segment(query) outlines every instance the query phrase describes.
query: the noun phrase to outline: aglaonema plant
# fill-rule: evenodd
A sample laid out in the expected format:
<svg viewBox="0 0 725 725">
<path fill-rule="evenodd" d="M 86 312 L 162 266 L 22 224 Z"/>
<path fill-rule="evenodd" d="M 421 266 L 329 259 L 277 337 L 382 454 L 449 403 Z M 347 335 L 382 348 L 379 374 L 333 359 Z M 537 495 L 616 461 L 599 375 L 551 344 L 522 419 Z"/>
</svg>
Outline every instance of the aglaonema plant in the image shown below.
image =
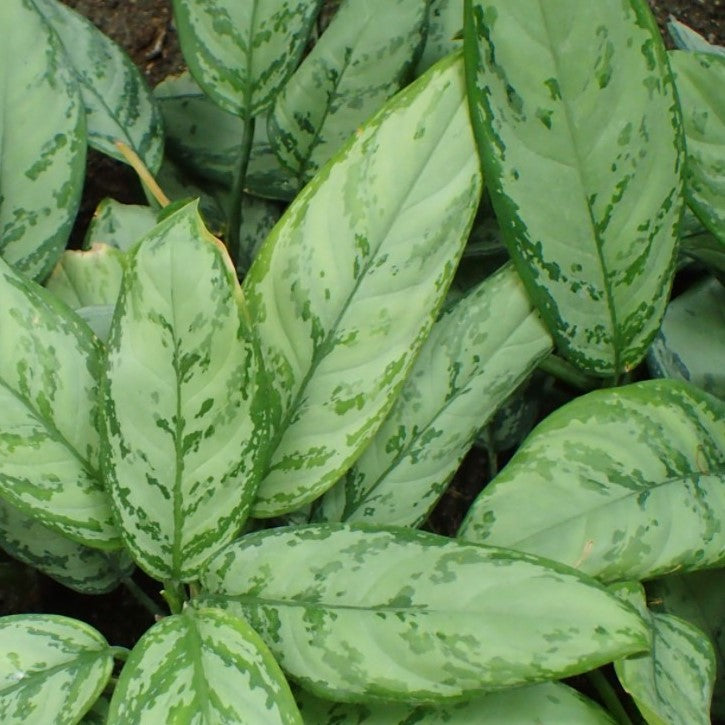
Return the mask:
<svg viewBox="0 0 725 725">
<path fill-rule="evenodd" d="M 13 557 L 88 595 L 127 585 L 150 609 L 148 630 L 129 652 L 80 620 L 44 613 L 0 617 L 0 717 L 4 723 L 309 723 L 708 722 L 716 668 L 722 667 L 722 568 L 725 558 L 725 433 L 718 300 L 722 300 L 722 100 L 704 89 L 723 73 L 717 50 L 683 48 L 669 57 L 641 0 L 555 3 L 431 0 L 342 4 L 328 26 L 319 23 L 317 0 L 175 1 L 175 19 L 191 74 L 164 82 L 153 96 L 125 56 L 89 24 L 54 0 L 8 0 L 0 9 L 2 117 L 0 224 L 0 546 Z M 149 193 L 150 207 L 103 202 L 90 228 L 85 251 L 62 251 L 79 199 L 85 149 L 89 144 L 135 166 Z M 489 464 L 478 495 L 454 538 L 421 530 L 475 442 L 484 445 Z M 163 597 L 152 601 L 133 581 L 134 566 L 158 581 Z M 683 266 L 698 284 L 669 301 L 675 268 Z M 501 449 L 517 449 L 498 473 Z M 685 199 L 694 213 L 680 223 Z"/>
</svg>

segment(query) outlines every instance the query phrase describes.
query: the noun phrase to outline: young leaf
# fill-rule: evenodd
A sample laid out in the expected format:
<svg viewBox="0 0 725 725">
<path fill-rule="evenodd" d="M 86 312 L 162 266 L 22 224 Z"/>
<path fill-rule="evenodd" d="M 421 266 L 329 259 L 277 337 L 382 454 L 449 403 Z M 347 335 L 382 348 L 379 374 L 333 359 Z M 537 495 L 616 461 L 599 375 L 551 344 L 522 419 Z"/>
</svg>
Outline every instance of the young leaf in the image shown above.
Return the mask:
<svg viewBox="0 0 725 725">
<path fill-rule="evenodd" d="M 104 552 L 75 542 L 45 526 L 33 518 L 24 514 L 0 499 L 0 545 L 7 553 L 40 571 L 73 590 L 88 594 L 99 594 L 109 592 L 117 586 L 123 577 L 130 575 L 134 564 L 124 549 L 114 552 Z"/>
<path fill-rule="evenodd" d="M 100 372 L 100 345 L 86 325 L 52 294 L 16 273 L 0 259 L 0 408 L 3 412 L 0 424 L 0 496 L 29 516 L 78 542 L 102 549 L 119 548 L 121 541 L 112 516 L 110 500 L 98 470 L 99 447 L 97 389 Z"/>
<path fill-rule="evenodd" d="M 100 202 L 89 225 L 84 244 L 84 249 L 91 249 L 95 243 L 102 243 L 125 252 L 129 249 L 156 224 L 156 212 L 149 206 L 125 204 L 106 198 Z"/>
<path fill-rule="evenodd" d="M 370 523 L 416 526 L 422 522 L 443 491 L 481 427 L 551 349 L 551 338 L 534 310 L 514 269 L 508 265 L 461 300 L 436 322 L 388 418 L 345 478 L 324 496 L 319 514 L 323 520 L 366 521 Z"/>
<path fill-rule="evenodd" d="M 411 71 L 411 66 L 423 39 L 428 8 L 428 0 L 344 0 L 324 33 L 276 98 L 268 123 L 270 141 L 281 161 L 296 177 L 300 186 L 307 182 L 325 162 L 329 160 L 351 134 L 401 88 Z"/>
<path fill-rule="evenodd" d="M 671 302 L 668 306 L 661 328 L 648 353 L 647 360 L 652 376 L 687 380 L 725 401 L 725 287 L 715 278 L 709 277 L 691 288 Z"/>
<path fill-rule="evenodd" d="M 244 300 L 224 248 L 205 230 L 193 202 L 160 223 L 129 255 L 108 346 L 108 367 L 103 392 L 106 432 L 104 462 L 114 502 L 123 526 L 124 540 L 139 565 L 157 579 L 194 580 L 200 566 L 216 550 L 233 538 L 245 519 L 259 478 L 258 461 L 260 447 L 267 434 L 267 419 L 260 386 L 258 360 L 245 319 Z"/>
<path fill-rule="evenodd" d="M 725 56 L 725 47 L 709 43 L 704 37 L 686 25 L 678 21 L 671 15 L 667 24 L 667 29 L 675 45 L 678 49 L 691 51 L 713 53 Z"/>
<path fill-rule="evenodd" d="M 607 581 L 651 578 L 677 569 L 690 570 L 722 564 L 725 560 L 725 535 L 720 520 L 725 502 L 725 404 L 694 387 L 671 379 L 632 384 L 622 388 L 597 391 L 573 400 L 539 424 L 508 464 L 472 505 L 458 533 L 463 539 L 525 551 L 562 562 Z"/>
<path fill-rule="evenodd" d="M 310 725 L 338 725 L 348 723 L 358 725 L 460 725 L 486 724 L 511 725 L 540 725 L 544 723 L 553 723 L 577 725 L 613 725 L 613 721 L 602 708 L 570 687 L 557 682 L 547 682 L 488 694 L 468 701 L 435 707 L 385 703 L 381 704 L 357 704 L 335 703 L 320 699 L 304 691 L 297 692 L 297 700 L 304 721 Z"/>
<path fill-rule="evenodd" d="M 4 725 L 47 725 L 50 717 L 55 725 L 72 725 L 77 722 L 102 691 L 112 671 L 113 661 L 110 648 L 102 635 L 85 623 L 61 616 L 41 614 L 12 615 L 0 618 L 0 649 L 3 653 L 0 663 L 0 719 Z"/>
<path fill-rule="evenodd" d="M 166 617 L 153 626 L 137 643 L 123 669 L 110 704 L 107 725 L 154 725 L 173 722 L 236 723 L 252 725 L 302 725 L 302 721 L 289 688 L 279 667 L 259 636 L 241 619 L 217 609 L 187 609 L 183 614 Z"/>
<path fill-rule="evenodd" d="M 0 253 L 3 259 L 27 276 L 42 279 L 50 272 L 66 243 L 79 204 L 84 176 L 86 148 L 85 121 L 79 87 L 55 35 L 35 9 L 32 0 L 3 0 L 0 4 L 0 190 Z"/>
<path fill-rule="evenodd" d="M 722 90 L 725 85 L 725 56 L 683 51 L 672 51 L 669 55 L 682 108 L 687 144 L 687 170 L 685 190 L 688 202 L 706 227 L 716 236 L 721 243 L 725 244 L 725 147 L 725 101 Z"/>
<path fill-rule="evenodd" d="M 114 144 L 118 139 L 134 150 L 153 173 L 159 168 L 163 154 L 163 131 L 159 112 L 140 72 L 128 56 L 118 46 L 86 19 L 57 0 L 31 0 L 32 4 L 54 30 L 68 59 L 68 64 L 78 81 L 85 109 L 89 144 L 100 151 L 121 161 L 127 161 Z"/>
<path fill-rule="evenodd" d="M 251 0 L 241 3 L 235 0 L 172 0 L 176 25 L 185 59 L 195 79 L 208 95 L 223 109 L 243 117 L 254 116 L 265 110 L 298 63 L 307 41 L 310 30 L 321 4 L 321 0 Z"/>
<path fill-rule="evenodd" d="M 563 354 L 586 372 L 615 377 L 639 363 L 657 330 L 666 304 L 672 276 L 681 204 L 683 137 L 678 107 L 662 41 L 644 0 L 601 0 L 587 4 L 587 12 L 581 12 L 581 0 L 566 0 L 554 3 L 466 0 L 465 51 L 472 118 L 491 197 L 515 265 Z"/>
<path fill-rule="evenodd" d="M 287 513 L 318 497 L 337 480 L 375 433 L 392 404 L 432 324 L 449 284 L 476 209 L 482 186 L 466 107 L 462 60 L 458 56 L 443 62 L 392 100 L 298 196 L 261 249 L 243 285 L 258 329 L 268 369 L 273 373 L 281 408 L 269 473 L 259 489 L 254 516 L 265 517 Z"/>
<path fill-rule="evenodd" d="M 459 0 L 430 0 L 428 30 L 422 53 L 416 68 L 416 75 L 421 75 L 436 62 L 451 53 L 461 49 L 462 45 L 463 17 L 463 3 Z"/>
<path fill-rule="evenodd" d="M 648 648 L 646 629 L 636 614 L 589 579 L 572 570 L 527 555 L 465 543 L 408 529 L 351 528 L 342 524 L 272 529 L 251 534 L 229 545 L 212 560 L 202 577 L 206 601 L 239 613 L 260 633 L 283 667 L 296 680 L 313 693 L 341 701 L 376 699 L 427 702 L 473 695 L 485 689 L 495 689 L 582 672 L 617 657 Z"/>
<path fill-rule="evenodd" d="M 653 638 L 651 652 L 625 658 L 614 662 L 615 670 L 622 686 L 633 698 L 648 723 L 687 725 L 710 725 L 710 703 L 715 675 L 715 660 L 712 646 L 707 637 L 695 626 L 673 615 L 651 613 L 647 611 L 641 586 L 624 583 L 611 587 L 612 591 L 633 604 L 644 618 L 649 620 Z"/>
</svg>

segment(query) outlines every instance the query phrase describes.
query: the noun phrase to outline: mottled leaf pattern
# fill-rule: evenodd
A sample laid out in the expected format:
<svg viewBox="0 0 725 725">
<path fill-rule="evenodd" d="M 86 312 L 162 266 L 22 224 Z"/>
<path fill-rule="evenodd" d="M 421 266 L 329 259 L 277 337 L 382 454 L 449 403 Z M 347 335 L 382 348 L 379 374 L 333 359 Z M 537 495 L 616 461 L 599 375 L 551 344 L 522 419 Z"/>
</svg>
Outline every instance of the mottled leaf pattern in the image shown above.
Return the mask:
<svg viewBox="0 0 725 725">
<path fill-rule="evenodd" d="M 0 189 L 0 253 L 6 261 L 28 276 L 41 279 L 50 272 L 64 248 L 80 201 L 85 167 L 85 120 L 79 88 L 55 35 L 36 11 L 32 0 L 4 0 L 0 5 Z"/>
<path fill-rule="evenodd" d="M 299 195 L 261 249 L 243 285 L 280 403 L 270 470 L 260 488 L 254 510 L 256 516 L 265 517 L 289 512 L 318 497 L 337 480 L 382 423 L 428 332 L 451 279 L 478 202 L 481 183 L 466 106 L 462 59 L 450 58 L 393 99 Z"/>
<path fill-rule="evenodd" d="M 225 250 L 204 228 L 193 202 L 165 219 L 130 253 L 109 341 L 108 367 L 104 389 L 106 436 L 104 451 L 105 466 L 127 546 L 140 566 L 158 579 L 193 579 L 206 558 L 234 536 L 246 517 L 259 476 L 258 451 L 267 434 L 257 356 L 246 324 L 243 298 Z"/>
<path fill-rule="evenodd" d="M 133 563 L 124 549 L 114 552 L 105 552 L 76 543 L 21 512 L 0 499 L 0 547 L 13 556 L 74 590 L 88 594 L 100 594 L 113 590 L 124 576 L 129 576 L 133 569 Z"/>
<path fill-rule="evenodd" d="M 304 722 L 310 725 L 488 725 L 541 725 L 547 723 L 562 725 L 613 725 L 613 721 L 602 708 L 570 687 L 556 682 L 548 682 L 492 693 L 472 700 L 437 707 L 415 706 L 400 704 L 357 704 L 335 703 L 320 699 L 304 691 L 298 692 L 297 699 Z"/>
<path fill-rule="evenodd" d="M 687 169 L 685 190 L 688 202 L 705 225 L 721 242 L 725 245 L 725 93 L 725 56 L 708 53 L 697 53 L 685 51 L 672 51 L 669 55 L 682 108 L 687 144 Z"/>
<path fill-rule="evenodd" d="M 245 276 L 261 246 L 282 215 L 282 208 L 280 204 L 270 200 L 257 198 L 244 194 L 242 204 L 242 220 L 240 232 L 240 241 L 237 265 L 237 272 L 240 279 Z"/>
<path fill-rule="evenodd" d="M 648 353 L 647 360 L 653 376 L 687 380 L 725 401 L 725 288 L 716 278 L 708 277 L 669 303 L 661 328 Z"/>
<path fill-rule="evenodd" d="M 99 448 L 97 390 L 100 373 L 100 345 L 86 325 L 50 293 L 20 276 L 0 260 L 0 456 L 0 496 L 40 522 L 80 542 L 99 548 L 117 548 L 120 544 L 119 534 L 112 519 L 110 500 L 98 471 Z"/>
<path fill-rule="evenodd" d="M 176 24 L 182 49 L 192 75 L 208 95 L 222 108 L 239 116 L 248 117 L 257 115 L 271 103 L 276 93 L 295 68 L 305 47 L 311 27 L 322 0 L 248 0 L 241 3 L 237 0 L 172 0 Z"/>
<path fill-rule="evenodd" d="M 0 652 L 4 653 L 0 660 L 0 721 L 5 725 L 46 725 L 51 721 L 56 725 L 74 725 L 91 705 L 103 689 L 112 671 L 113 662 L 110 649 L 102 636 L 94 629 L 82 622 L 61 616 L 28 614 L 0 617 Z"/>
<path fill-rule="evenodd" d="M 431 0 L 429 7 L 428 31 L 422 53 L 416 68 L 416 75 L 420 75 L 440 59 L 462 47 L 463 15 L 463 0 Z"/>
<path fill-rule="evenodd" d="M 681 204 L 683 140 L 678 107 L 662 41 L 644 0 L 599 0 L 582 12 L 580 0 L 565 0 L 555 3 L 466 0 L 465 45 L 472 117 L 489 191 L 512 259 L 563 354 L 587 372 L 615 377 L 640 362 L 661 321 L 671 281 Z"/>
<path fill-rule="evenodd" d="M 151 171 L 157 171 L 163 154 L 163 132 L 160 115 L 141 73 L 124 51 L 86 19 L 57 0 L 31 0 L 32 4 L 54 30 L 67 57 L 67 62 L 77 78 L 85 108 L 89 145 L 121 161 L 126 160 L 114 144 L 118 139 L 135 151 Z"/>
<path fill-rule="evenodd" d="M 276 98 L 268 123 L 270 140 L 281 161 L 296 177 L 300 186 L 307 182 L 325 162 L 333 156 L 353 132 L 405 84 L 424 34 L 428 2 L 423 0 L 344 0 L 327 29 Z"/>
<path fill-rule="evenodd" d="M 458 533 L 463 539 L 525 551 L 557 560 L 605 580 L 646 579 L 679 569 L 692 570 L 725 563 L 725 534 L 721 521 L 725 503 L 725 405 L 697 388 L 679 381 L 659 380 L 590 393 L 562 407 L 538 425 L 504 469 L 474 502 Z"/>
<path fill-rule="evenodd" d="M 260 633 L 284 669 L 309 691 L 339 701 L 374 699 L 430 702 L 585 671 L 622 654 L 647 648 L 646 630 L 634 612 L 578 572 L 528 556 L 489 547 L 482 547 L 408 529 L 357 529 L 340 524 L 273 529 L 248 535 L 225 548 L 210 563 L 202 578 L 208 601 L 239 613 Z"/>
<path fill-rule="evenodd" d="M 615 670 L 622 686 L 633 698 L 647 722 L 653 725 L 710 725 L 710 703 L 715 675 L 715 660 L 712 645 L 704 634 L 695 626 L 675 616 L 648 612 L 645 603 L 644 592 L 639 584 L 624 583 L 612 587 L 612 591 L 633 604 L 644 618 L 649 620 L 652 631 L 652 647 L 650 652 L 615 661 Z"/>
<path fill-rule="evenodd" d="M 551 349 L 551 338 L 534 310 L 513 267 L 509 265 L 461 300 L 436 322 L 388 418 L 345 478 L 324 496 L 320 513 L 323 520 L 366 521 L 371 523 L 417 526 L 423 521 L 444 490 L 481 427 Z"/>
<path fill-rule="evenodd" d="M 112 199 L 106 198 L 99 204 L 89 225 L 84 246 L 88 250 L 96 243 L 101 243 L 125 251 L 129 249 L 156 224 L 156 212 L 148 206 L 119 203 Z"/>
<path fill-rule="evenodd" d="M 302 721 L 286 681 L 276 662 L 258 635 L 242 620 L 228 613 L 215 609 L 187 610 L 184 614 L 167 617 L 156 624 L 138 642 L 125 665 L 111 701 L 107 725 L 157 725 L 161 723 L 224 723 L 244 725 L 301 725 Z"/>
</svg>

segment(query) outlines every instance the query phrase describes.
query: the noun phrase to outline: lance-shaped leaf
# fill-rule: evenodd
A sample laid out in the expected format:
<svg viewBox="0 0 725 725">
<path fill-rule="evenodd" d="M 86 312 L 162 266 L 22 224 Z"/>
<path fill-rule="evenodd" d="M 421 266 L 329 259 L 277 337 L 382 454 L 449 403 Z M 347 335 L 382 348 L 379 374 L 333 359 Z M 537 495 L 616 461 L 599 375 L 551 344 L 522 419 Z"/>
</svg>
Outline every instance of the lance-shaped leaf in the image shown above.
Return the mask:
<svg viewBox="0 0 725 725">
<path fill-rule="evenodd" d="M 653 376 L 687 380 L 725 401 L 725 287 L 715 278 L 709 277 L 691 288 L 671 302 L 668 306 L 661 328 L 648 353 L 647 360 Z"/>
<path fill-rule="evenodd" d="M 462 47 L 463 15 L 463 3 L 459 0 L 431 0 L 429 9 L 428 28 L 424 46 L 416 68 L 416 75 L 420 75 L 440 59 Z"/>
<path fill-rule="evenodd" d="M 366 521 L 371 523 L 417 526 L 425 519 L 472 444 L 479 429 L 551 349 L 551 338 L 531 304 L 513 267 L 508 265 L 461 300 L 436 322 L 388 418 L 345 478 L 324 496 L 320 513 L 323 520 Z"/>
<path fill-rule="evenodd" d="M 255 116 L 267 107 L 296 66 L 305 47 L 310 30 L 321 4 L 321 0 L 252 0 L 240 3 L 236 0 L 172 0 L 176 25 L 185 59 L 194 78 L 209 96 L 225 110 L 243 117 Z"/>
<path fill-rule="evenodd" d="M 693 625 L 675 616 L 647 612 L 643 588 L 639 584 L 623 583 L 611 588 L 619 597 L 631 603 L 650 624 L 652 631 L 652 647 L 649 653 L 624 658 L 614 663 L 615 670 L 622 686 L 633 698 L 646 721 L 655 725 L 710 725 L 710 703 L 715 675 L 715 660 L 712 645 L 705 634 Z"/>
<path fill-rule="evenodd" d="M 57 0 L 29 0 L 54 30 L 67 57 L 67 62 L 77 79 L 86 113 L 88 143 L 100 151 L 121 161 L 127 161 L 114 144 L 119 139 L 137 153 L 151 171 L 156 171 L 160 165 L 163 153 L 163 132 L 160 115 L 141 73 L 124 51 L 86 19 Z"/>
<path fill-rule="evenodd" d="M 5 551 L 21 561 L 39 570 L 73 590 L 88 594 L 100 594 L 113 590 L 123 578 L 133 571 L 133 562 L 123 548 L 116 552 L 105 552 L 79 544 L 45 526 L 33 518 L 24 514 L 0 499 L 0 545 Z"/>
<path fill-rule="evenodd" d="M 472 117 L 489 190 L 513 261 L 563 354 L 588 373 L 615 376 L 639 363 L 659 326 L 670 288 L 681 205 L 683 140 L 678 107 L 661 37 L 643 0 L 599 0 L 582 13 L 580 0 L 551 3 L 466 0 L 465 48 Z"/>
<path fill-rule="evenodd" d="M 4 653 L 0 661 L 0 719 L 4 725 L 47 725 L 50 719 L 56 725 L 72 725 L 77 722 L 102 691 L 112 671 L 113 663 L 111 649 L 101 634 L 85 623 L 61 616 L 40 614 L 27 614 L 0 618 L 0 652 Z"/>
<path fill-rule="evenodd" d="M 95 243 L 101 243 L 125 251 L 129 249 L 156 225 L 157 215 L 152 207 L 141 205 L 123 204 L 107 198 L 100 202 L 89 225 L 84 244 L 84 249 L 91 249 Z"/>
<path fill-rule="evenodd" d="M 129 255 L 108 345 L 108 365 L 103 393 L 106 428 L 104 463 L 123 530 L 124 541 L 140 566 L 157 579 L 191 580 L 208 556 L 231 539 L 243 523 L 259 478 L 258 451 L 267 432 L 257 357 L 246 322 L 243 298 L 226 251 L 205 229 L 192 202 L 161 222 Z"/>
<path fill-rule="evenodd" d="M 672 51 L 669 55 L 681 103 L 687 144 L 687 169 L 685 191 L 688 202 L 706 227 L 725 245 L 725 141 L 725 100 L 722 90 L 725 85 L 725 56 L 708 53 L 697 53 L 685 51 Z"/>
<path fill-rule="evenodd" d="M 274 529 L 248 535 L 228 546 L 212 560 L 202 578 L 207 601 L 240 613 L 260 633 L 283 667 L 297 681 L 312 692 L 339 701 L 377 699 L 425 702 L 469 696 L 485 689 L 495 689 L 584 671 L 624 654 L 647 649 L 646 628 L 635 613 L 587 577 L 565 567 L 514 552 L 468 544 L 415 530 L 358 528 L 335 524 Z"/>
<path fill-rule="evenodd" d="M 466 106 L 462 59 L 458 57 L 445 61 L 393 99 L 300 194 L 263 245 L 244 283 L 253 318 L 258 328 L 268 369 L 273 373 L 281 408 L 270 471 L 261 485 L 254 514 L 263 517 L 289 512 L 318 497 L 336 481 L 381 425 L 432 324 L 447 289 L 478 204 L 481 182 Z"/>
<path fill-rule="evenodd" d="M 692 570 L 720 564 L 725 561 L 725 533 L 721 521 L 725 503 L 725 404 L 691 385 L 672 380 L 658 380 L 590 393 L 562 407 L 538 425 L 506 467 L 472 504 L 458 535 L 467 540 L 516 549 L 557 560 L 605 580 L 646 579 L 678 569 Z"/>
<path fill-rule="evenodd" d="M 65 245 L 79 204 L 84 176 L 86 147 L 85 118 L 79 88 L 55 34 L 36 11 L 31 0 L 4 0 L 0 5 L 0 189 L 0 253 L 5 260 L 30 277 L 43 278 L 50 272 Z"/>
<path fill-rule="evenodd" d="M 676 47 L 683 50 L 712 53 L 725 56 L 725 47 L 709 43 L 704 37 L 686 25 L 678 21 L 671 15 L 667 23 L 667 29 Z"/>
<path fill-rule="evenodd" d="M 141 639 L 131 653 L 123 669 L 110 704 L 107 725 L 155 725 L 162 722 L 240 723 L 246 725 L 301 725 L 302 721 L 284 676 L 271 654 L 258 635 L 242 620 L 233 615 L 217 609 L 186 610 L 183 614 L 165 618 L 152 627 Z"/>
<path fill-rule="evenodd" d="M 0 456 L 0 496 L 29 516 L 75 540 L 99 548 L 117 548 L 120 544 L 119 534 L 112 519 L 111 504 L 98 468 L 99 449 L 97 389 L 100 372 L 100 345 L 88 327 L 52 294 L 16 273 L 0 260 Z"/>
<path fill-rule="evenodd" d="M 315 173 L 343 144 L 347 138 L 405 84 L 424 34 L 428 5 L 427 0 L 345 0 L 321 37 L 276 98 L 268 126 L 271 143 L 283 164 L 294 173 L 300 185 L 307 182 Z"/>
<path fill-rule="evenodd" d="M 310 725 L 337 725 L 343 723 L 352 723 L 359 725 L 466 725 L 492 723 L 502 725 L 540 725 L 544 723 L 564 723 L 580 725 L 613 725 L 614 722 L 602 708 L 570 687 L 557 682 L 547 682 L 541 684 L 526 686 L 489 694 L 472 700 L 435 707 L 386 703 L 382 704 L 358 704 L 336 703 L 318 698 L 304 691 L 297 692 L 297 699 L 304 722 Z"/>
</svg>

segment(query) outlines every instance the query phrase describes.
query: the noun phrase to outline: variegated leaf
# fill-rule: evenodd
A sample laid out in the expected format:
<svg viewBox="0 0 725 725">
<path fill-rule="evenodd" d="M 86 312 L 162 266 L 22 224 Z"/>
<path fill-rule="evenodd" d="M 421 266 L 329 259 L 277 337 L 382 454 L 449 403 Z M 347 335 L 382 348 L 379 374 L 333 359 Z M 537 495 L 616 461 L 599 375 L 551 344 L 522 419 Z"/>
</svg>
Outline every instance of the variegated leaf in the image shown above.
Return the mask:
<svg viewBox="0 0 725 725">
<path fill-rule="evenodd" d="M 687 145 L 687 170 L 685 190 L 688 202 L 706 227 L 716 236 L 721 243 L 725 245 L 725 98 L 723 92 L 725 85 L 725 56 L 708 53 L 697 53 L 685 51 L 670 51 L 669 56 L 682 109 Z"/>
<path fill-rule="evenodd" d="M 0 547 L 17 559 L 35 568 L 73 590 L 88 594 L 99 594 L 111 591 L 117 586 L 123 577 L 130 575 L 133 569 L 133 562 L 123 548 L 116 552 L 103 552 L 75 542 L 45 526 L 33 518 L 24 514 L 4 501 L 0 499 Z"/>
<path fill-rule="evenodd" d="M 111 673 L 113 665 L 111 650 L 105 640 L 96 630 L 82 622 L 61 616 L 41 614 L 29 614 L 0 617 L 0 652 L 4 653 L 0 660 L 0 721 L 5 725 L 46 725 L 51 721 L 56 725 L 74 725 L 88 709 L 103 689 Z"/>
<path fill-rule="evenodd" d="M 0 443 L 0 496 L 29 516 L 75 540 L 99 548 L 118 548 L 121 542 L 111 512 L 111 503 L 98 469 L 99 449 L 97 389 L 100 372 L 100 345 L 86 325 L 52 294 L 18 274 L 0 260 Z"/>
<path fill-rule="evenodd" d="M 109 708 L 109 702 L 107 698 L 103 696 L 96 700 L 91 709 L 88 711 L 80 722 L 80 725 L 107 725 L 107 720 Z"/>
<path fill-rule="evenodd" d="M 268 125 L 270 141 L 280 160 L 295 176 L 300 187 L 307 182 L 339 149 L 351 134 L 405 84 L 424 35 L 428 5 L 427 0 L 344 0 L 324 33 L 275 99 Z"/>
<path fill-rule="evenodd" d="M 160 115 L 141 73 L 124 51 L 86 19 L 57 0 L 31 0 L 32 4 L 54 30 L 67 57 L 68 64 L 77 78 L 85 108 L 89 144 L 100 151 L 121 161 L 127 161 L 114 144 L 119 139 L 137 153 L 151 171 L 156 171 L 160 165 L 163 153 L 163 132 Z"/>
<path fill-rule="evenodd" d="M 223 549 L 210 563 L 202 578 L 206 601 L 239 613 L 260 633 L 284 669 L 305 688 L 330 699 L 352 701 L 381 699 L 426 702 L 469 696 L 486 689 L 496 689 L 585 671 L 619 656 L 647 649 L 646 629 L 638 616 L 591 580 L 570 569 L 523 554 L 474 545 L 409 529 L 353 528 L 340 524 L 271 529 L 246 536 Z"/>
<path fill-rule="evenodd" d="M 660 325 L 673 273 L 681 197 L 684 153 L 680 115 L 661 37 L 644 0 L 598 0 L 582 12 L 580 0 L 543 3 L 536 1 L 466 0 L 465 45 L 472 118 L 489 190 L 512 258 L 563 354 L 584 371 L 614 377 L 638 364 Z"/>
<path fill-rule="evenodd" d="M 712 645 L 705 634 L 693 625 L 675 616 L 647 612 L 643 588 L 639 584 L 623 583 L 610 589 L 625 601 L 629 601 L 650 624 L 653 638 L 651 652 L 624 658 L 614 663 L 615 670 L 622 686 L 633 698 L 646 721 L 652 725 L 710 725 L 710 703 L 715 675 L 715 660 Z"/>
<path fill-rule="evenodd" d="M 366 521 L 371 523 L 416 526 L 422 522 L 445 489 L 481 427 L 551 349 L 551 338 L 531 304 L 513 267 L 508 265 L 461 300 L 436 322 L 388 418 L 345 478 L 324 496 L 319 514 L 323 520 Z"/>
<path fill-rule="evenodd" d="M 321 4 L 321 0 L 250 0 L 241 3 L 236 0 L 172 0 L 175 21 L 185 59 L 193 76 L 206 93 L 220 106 L 231 113 L 247 118 L 258 114 L 267 108 L 280 88 L 295 68 L 304 50 L 310 30 Z"/>
<path fill-rule="evenodd" d="M 681 227 L 680 253 L 685 262 L 692 260 L 696 260 L 704 264 L 723 285 L 725 285 L 725 242 L 720 241 L 702 225 L 700 221 L 688 207 L 683 215 Z"/>
<path fill-rule="evenodd" d="M 725 56 L 725 47 L 709 43 L 704 37 L 686 25 L 678 21 L 671 15 L 667 23 L 667 29 L 676 47 L 683 50 L 713 53 Z"/>
<path fill-rule="evenodd" d="M 420 75 L 436 62 L 449 54 L 458 50 L 462 47 L 463 16 L 463 0 L 430 0 L 428 30 L 422 53 L 416 68 L 416 75 Z"/>
<path fill-rule="evenodd" d="M 237 273 L 240 279 L 244 277 L 248 271 L 262 244 L 270 233 L 282 215 L 282 208 L 280 204 L 270 200 L 257 198 L 244 193 L 242 203 L 242 221 L 240 231 L 239 250 L 237 262 Z"/>
<path fill-rule="evenodd" d="M 538 425 L 504 469 L 473 503 L 458 534 L 464 539 L 524 551 L 557 560 L 605 580 L 646 579 L 680 569 L 687 571 L 725 563 L 725 533 L 721 521 L 725 505 L 725 405 L 692 385 L 672 380 L 658 380 L 590 393 L 562 407 Z"/>
<path fill-rule="evenodd" d="M 112 199 L 106 198 L 100 202 L 89 225 L 84 244 L 84 249 L 92 249 L 94 244 L 99 243 L 125 251 L 129 249 L 156 224 L 157 213 L 149 206 L 118 203 Z"/>
<path fill-rule="evenodd" d="M 309 725 L 470 725 L 541 725 L 547 723 L 562 725 L 615 725 L 613 721 L 601 707 L 572 688 L 557 682 L 548 682 L 540 684 L 520 687 L 486 695 L 466 701 L 436 707 L 386 703 L 382 704 L 358 704 L 336 703 L 318 698 L 304 691 L 297 693 L 297 699 L 303 719 Z"/>
<path fill-rule="evenodd" d="M 709 276 L 672 301 L 668 306 L 661 328 L 648 353 L 647 359 L 650 370 L 653 376 L 687 380 L 725 401 L 725 287 L 715 278 Z"/>
<path fill-rule="evenodd" d="M 231 723 L 243 725 L 301 725 L 302 721 L 284 676 L 263 641 L 243 620 L 217 609 L 187 609 L 184 613 L 162 619 L 143 636 L 131 653 L 123 669 L 110 704 L 107 725 L 156 725 L 160 723 Z"/>
<path fill-rule="evenodd" d="M 0 4 L 0 189 L 0 253 L 5 260 L 27 276 L 42 279 L 50 272 L 64 248 L 79 204 L 83 183 L 86 151 L 85 120 L 79 88 L 56 36 L 37 12 L 32 0 L 3 0 Z"/>
<path fill-rule="evenodd" d="M 191 580 L 209 555 L 233 538 L 245 519 L 259 478 L 259 450 L 267 435 L 267 419 L 260 382 L 258 358 L 245 319 L 244 302 L 226 251 L 205 229 L 199 217 L 196 203 L 189 203 L 163 221 L 130 253 L 108 345 L 108 365 L 103 393 L 106 430 L 103 460 L 122 527 L 124 540 L 139 565 L 158 579 Z"/>
<path fill-rule="evenodd" d="M 393 99 L 300 194 L 263 245 L 244 284 L 269 371 L 273 375 L 280 406 L 269 473 L 260 488 L 253 512 L 263 518 L 288 512 L 318 497 L 337 480 L 375 433 L 390 408 L 432 324 L 455 269 L 479 199 L 481 182 L 466 106 L 462 59 L 458 57 L 445 61 Z"/>
</svg>

